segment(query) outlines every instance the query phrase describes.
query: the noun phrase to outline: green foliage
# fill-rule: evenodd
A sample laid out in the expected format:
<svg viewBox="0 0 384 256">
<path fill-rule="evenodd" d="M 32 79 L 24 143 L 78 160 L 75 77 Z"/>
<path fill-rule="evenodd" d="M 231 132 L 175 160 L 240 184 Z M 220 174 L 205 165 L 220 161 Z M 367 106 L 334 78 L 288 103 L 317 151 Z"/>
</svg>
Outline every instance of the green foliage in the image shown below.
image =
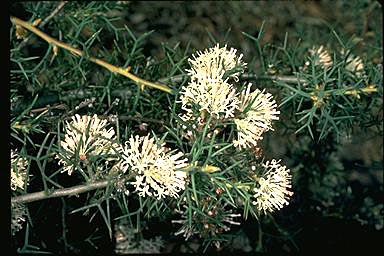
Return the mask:
<svg viewBox="0 0 384 256">
<path fill-rule="evenodd" d="M 381 8 L 376 1 L 340 1 L 334 4 L 339 8 L 349 10 L 356 27 L 353 34 L 346 30 L 342 20 L 329 20 L 301 17 L 289 32 L 271 34 L 273 19 L 261 21 L 251 26 L 228 28 L 218 33 L 207 28 L 205 34 L 187 35 L 178 27 L 187 22 L 180 18 L 180 24 L 170 17 L 175 32 L 166 42 L 157 40 L 160 32 L 145 24 L 166 22 L 161 14 L 148 22 L 145 15 L 152 17 L 154 10 L 146 8 L 134 18 L 143 22 L 143 27 L 131 25 L 125 20 L 140 3 L 113 2 L 69 2 L 39 29 L 45 33 L 84 52 L 84 56 L 78 56 L 63 48 L 48 43 L 31 32 L 22 32 L 14 23 L 10 28 L 10 53 L 11 149 L 17 149 L 19 157 L 27 159 L 28 185 L 12 192 L 12 198 L 40 191 L 48 195 L 56 190 L 81 185 L 88 186 L 97 181 L 107 180 L 108 184 L 79 195 L 27 204 L 25 227 L 12 236 L 14 248 L 21 254 L 60 254 L 102 250 L 103 244 L 116 240 L 115 253 L 156 253 L 166 250 L 169 243 L 187 246 L 198 245 L 192 252 L 238 248 L 239 238 L 248 251 L 275 251 L 277 247 L 300 252 L 296 237 L 303 228 L 300 223 L 301 216 L 315 214 L 325 218 L 334 217 L 344 221 L 355 221 L 372 229 L 383 230 L 381 197 L 383 183 L 375 178 L 382 169 L 382 156 L 348 159 L 345 152 L 353 143 L 375 142 L 375 150 L 382 152 L 383 121 L 382 112 L 382 34 L 376 30 L 382 19 L 362 22 L 358 17 L 375 13 Z M 188 60 L 196 51 L 211 47 L 218 43 L 240 49 L 249 65 L 236 84 L 230 76 L 240 71 L 239 67 L 226 71 L 224 77 L 235 84 L 236 93 L 241 92 L 250 81 L 254 88 L 266 89 L 278 103 L 279 121 L 273 124 L 274 130 L 263 134 L 264 139 L 252 150 L 237 150 L 232 143 L 238 131 L 232 119 L 216 118 L 204 112 L 194 112 L 204 121 L 192 123 L 181 119 L 180 91 L 191 81 L 185 70 L 190 68 Z M 110 154 L 93 156 L 85 161 L 78 157 L 79 145 L 73 158 L 59 143 L 64 140 L 66 123 L 75 115 L 97 115 L 116 131 L 116 140 L 105 140 L 122 146 L 131 136 L 151 134 L 157 144 L 181 151 L 190 164 L 183 171 L 187 173 L 188 184 L 178 197 L 158 200 L 151 196 L 139 197 L 130 182 L 135 178 L 133 170 L 122 173 L 118 162 L 125 157 L 119 148 Z M 289 206 L 278 212 L 263 214 L 253 204 L 253 193 L 265 171 L 262 164 L 271 158 L 280 159 L 291 170 L 293 195 Z M 247 24 L 240 11 L 253 3 L 243 2 L 215 3 L 168 6 L 186 13 L 209 13 L 212 6 L 221 10 L 221 15 L 231 20 L 232 24 Z M 31 22 L 50 17 L 58 2 L 24 2 L 13 7 L 25 11 L 23 20 Z M 144 80 L 164 84 L 172 89 L 172 94 L 151 88 L 90 61 L 93 56 L 116 67 L 124 69 Z M 58 162 L 58 155 L 78 168 L 70 177 Z M 351 173 L 373 177 L 371 183 L 356 185 Z M 55 226 L 48 244 L 43 227 L 44 221 Z M 75 235 L 76 217 L 80 223 L 89 223 L 90 229 L 84 227 L 84 234 Z M 321 45 L 330 57 L 325 61 L 322 54 L 316 53 Z M 240 115 L 250 110 L 253 100 Z M 155 230 L 159 222 L 162 226 L 161 232 Z M 257 8 L 249 8 L 252 17 Z M 354 136 L 364 141 L 353 142 Z M 252 232 L 246 231 L 251 222 Z M 87 136 L 91 133 L 88 125 Z"/>
</svg>

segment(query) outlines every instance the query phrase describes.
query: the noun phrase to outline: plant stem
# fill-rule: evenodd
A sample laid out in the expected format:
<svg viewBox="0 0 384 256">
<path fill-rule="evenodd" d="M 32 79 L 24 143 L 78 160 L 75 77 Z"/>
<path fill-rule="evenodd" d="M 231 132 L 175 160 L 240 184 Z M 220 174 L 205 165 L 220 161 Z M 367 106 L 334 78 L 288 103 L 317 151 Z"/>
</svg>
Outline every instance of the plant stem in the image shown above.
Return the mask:
<svg viewBox="0 0 384 256">
<path fill-rule="evenodd" d="M 331 96 L 332 94 L 337 95 L 343 94 L 346 95 L 353 95 L 359 98 L 361 93 L 365 93 L 369 94 L 370 93 L 375 93 L 379 91 L 375 85 L 368 85 L 367 87 L 358 89 L 350 88 L 339 89 L 335 90 L 325 91 L 323 97 L 318 97 L 317 92 L 313 92 L 309 93 L 314 104 L 318 104 L 320 106 L 322 103 L 322 98 Z"/>
<path fill-rule="evenodd" d="M 265 76 L 267 75 L 260 76 L 253 74 L 243 74 L 239 77 L 241 81 L 242 80 L 261 80 L 265 79 L 268 80 L 272 80 L 289 83 L 299 83 L 297 82 L 303 83 L 307 81 L 305 79 L 301 79 L 294 76 Z M 182 74 L 181 75 L 177 75 L 172 77 L 162 78 L 158 79 L 158 82 L 163 83 L 170 81 L 171 82 L 177 83 L 182 81 L 188 75 Z"/>
<path fill-rule="evenodd" d="M 168 93 L 173 94 L 173 90 L 165 85 L 153 83 L 140 78 L 130 73 L 129 74 L 130 67 L 126 68 L 117 67 L 109 63 L 97 58 L 89 56 L 89 57 L 82 51 L 71 46 L 67 44 L 57 40 L 49 36 L 38 29 L 29 23 L 22 20 L 16 17 L 11 16 L 11 21 L 15 24 L 20 26 L 32 32 L 43 39 L 47 42 L 57 47 L 65 49 L 69 51 L 74 55 L 87 58 L 89 60 L 105 68 L 114 73 L 117 73 L 126 77 L 132 80 L 142 87 L 146 86 L 158 89 Z"/>
<path fill-rule="evenodd" d="M 14 203 L 27 203 L 46 199 L 50 198 L 76 195 L 93 190 L 101 188 L 107 187 L 109 182 L 108 180 L 102 180 L 93 183 L 82 185 L 75 186 L 68 188 L 54 190 L 48 194 L 44 191 L 37 192 L 25 194 L 25 195 L 18 196 L 11 198 L 11 202 Z"/>
</svg>

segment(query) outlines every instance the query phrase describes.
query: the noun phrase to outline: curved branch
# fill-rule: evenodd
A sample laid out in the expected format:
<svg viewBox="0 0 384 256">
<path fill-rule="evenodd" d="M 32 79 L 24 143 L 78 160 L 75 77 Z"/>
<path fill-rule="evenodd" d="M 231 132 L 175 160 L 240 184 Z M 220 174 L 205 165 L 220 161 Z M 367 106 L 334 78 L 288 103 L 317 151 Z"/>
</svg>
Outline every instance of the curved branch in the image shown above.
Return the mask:
<svg viewBox="0 0 384 256">
<path fill-rule="evenodd" d="M 173 90 L 165 85 L 153 83 L 140 78 L 136 76 L 129 72 L 130 68 L 125 68 L 117 67 L 109 63 L 97 58 L 93 57 L 87 57 L 85 53 L 84 52 L 69 45 L 53 38 L 44 33 L 35 27 L 31 24 L 11 15 L 11 21 L 15 24 L 20 26 L 32 32 L 49 43 L 57 47 L 65 49 L 69 51 L 74 55 L 78 56 L 85 57 L 89 60 L 105 68 L 114 73 L 117 73 L 126 77 L 132 80 L 142 87 L 147 86 L 158 89 L 171 94 L 173 93 Z"/>
<path fill-rule="evenodd" d="M 44 191 L 36 192 L 18 196 L 11 198 L 11 202 L 14 203 L 27 203 L 45 199 L 57 197 L 71 196 L 76 195 L 93 190 L 101 188 L 107 187 L 109 182 L 108 180 L 103 180 L 101 181 L 100 181 L 88 184 L 75 186 L 69 188 L 59 189 L 55 190 L 50 193 L 49 194 Z"/>
</svg>

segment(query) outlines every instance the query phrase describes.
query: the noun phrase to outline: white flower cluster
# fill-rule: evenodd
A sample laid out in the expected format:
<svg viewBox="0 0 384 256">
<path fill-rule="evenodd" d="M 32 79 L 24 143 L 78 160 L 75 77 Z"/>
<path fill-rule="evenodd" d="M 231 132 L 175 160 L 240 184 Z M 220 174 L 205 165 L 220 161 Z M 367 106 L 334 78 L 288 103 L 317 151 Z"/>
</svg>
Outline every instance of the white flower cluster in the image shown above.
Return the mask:
<svg viewBox="0 0 384 256">
<path fill-rule="evenodd" d="M 27 176 L 26 169 L 28 162 L 25 157 L 19 157 L 17 153 L 17 151 L 11 150 L 11 188 L 14 192 L 15 191 L 19 188 L 20 189 L 24 189 L 25 184 L 27 181 Z"/>
<path fill-rule="evenodd" d="M 315 57 L 315 61 L 314 64 L 322 67 L 327 68 L 331 67 L 333 64 L 332 58 L 328 51 L 327 51 L 323 45 L 319 46 L 321 47 L 313 47 L 313 48 L 309 50 L 310 55 Z"/>
<path fill-rule="evenodd" d="M 182 93 L 181 103 L 182 101 L 182 107 L 187 113 L 190 112 L 189 107 L 191 102 L 196 103 L 199 108 L 199 112 L 206 111 L 216 118 L 219 119 L 222 114 L 224 114 L 224 118 L 233 117 L 235 109 L 237 108 L 238 102 L 236 95 L 236 91 L 232 87 L 227 81 L 228 79 L 224 81 L 217 79 L 207 80 L 196 80 L 191 82 L 185 89 Z"/>
<path fill-rule="evenodd" d="M 291 187 L 291 175 L 286 167 L 279 164 L 280 160 L 278 162 L 274 159 L 263 164 L 265 171 L 261 177 L 257 177 L 257 186 L 253 190 L 254 195 L 253 196 L 255 200 L 251 203 L 261 212 L 272 212 L 280 209 L 285 205 L 289 205 L 288 198 L 293 195 L 293 192 L 289 191 Z"/>
<path fill-rule="evenodd" d="M 250 92 L 251 84 L 249 84 L 246 89 L 241 92 L 240 99 L 241 103 L 238 108 L 244 117 L 234 119 L 235 124 L 237 125 L 238 135 L 238 139 L 233 142 L 235 146 L 240 148 L 244 147 L 256 147 L 258 140 L 262 139 L 261 135 L 266 131 L 273 130 L 272 125 L 272 120 L 279 120 L 278 116 L 280 112 L 276 110 L 277 106 L 270 93 L 266 93 L 257 89 L 251 93 Z"/>
<path fill-rule="evenodd" d="M 28 181 L 27 171 L 26 170 L 28 162 L 26 158 L 19 156 L 16 150 L 11 150 L 11 190 L 16 191 L 20 189 L 23 190 L 25 186 Z M 26 205 L 17 203 L 11 203 L 11 230 L 13 235 L 22 228 L 23 223 L 26 221 Z"/>
<path fill-rule="evenodd" d="M 230 71 L 236 68 L 244 69 L 248 65 L 241 60 L 243 55 L 237 56 L 237 50 L 233 48 L 227 51 L 227 45 L 221 48 L 220 48 L 218 43 L 215 47 L 207 49 L 203 52 L 197 52 L 197 57 L 194 55 L 192 55 L 194 59 L 187 59 L 191 64 L 191 69 L 186 71 L 191 77 L 191 81 L 200 80 L 207 80 L 211 79 L 216 80 L 222 80 L 225 72 Z M 235 71 L 231 74 L 229 74 L 229 77 L 233 77 L 237 82 L 239 73 L 242 71 Z"/>
<path fill-rule="evenodd" d="M 345 63 L 345 69 L 352 73 L 358 77 L 361 77 L 365 75 L 364 69 L 364 65 L 362 60 L 359 56 L 355 56 L 348 51 L 344 49 L 343 48 L 340 52 L 340 53 L 343 58 L 346 58 Z M 315 57 L 314 64 L 318 66 L 320 66 L 326 69 L 330 68 L 333 64 L 332 58 L 328 50 L 327 51 L 323 45 L 322 45 L 318 47 L 315 46 L 311 48 L 313 49 L 309 49 L 309 54 L 314 57 Z M 308 67 L 310 63 L 308 60 L 305 64 L 304 69 Z"/>
<path fill-rule="evenodd" d="M 150 138 L 148 135 L 144 137 L 135 136 L 130 138 L 125 144 L 123 151 L 123 165 L 125 165 L 125 170 L 129 168 L 135 175 L 135 181 L 131 183 L 139 193 L 139 196 L 145 197 L 146 195 L 155 197 L 158 199 L 168 196 L 177 198 L 180 191 L 185 189 L 187 173 L 178 169 L 184 168 L 188 165 L 187 161 L 182 152 L 173 152 L 161 145 L 156 144 L 154 138 Z"/>
<path fill-rule="evenodd" d="M 345 68 L 350 72 L 355 74 L 356 76 L 361 77 L 365 74 L 364 69 L 364 65 L 362 59 L 358 56 L 356 56 L 356 57 L 351 54 L 350 54 L 347 59 Z"/>
<path fill-rule="evenodd" d="M 142 137 L 132 137 L 123 146 L 114 142 L 115 138 L 115 132 L 113 128 L 107 129 L 108 124 L 107 120 L 100 120 L 97 115 L 91 116 L 83 116 L 75 115 L 70 122 L 66 122 L 65 135 L 64 139 L 60 143 L 62 150 L 56 155 L 59 159 L 59 163 L 64 165 L 63 172 L 67 171 L 69 175 L 77 168 L 75 160 L 83 161 L 94 156 L 105 156 L 107 160 L 114 160 L 118 160 L 110 169 L 110 174 L 121 177 L 129 169 L 134 175 L 135 181 L 129 183 L 133 185 L 140 196 L 144 197 L 148 195 L 153 196 L 159 199 L 166 196 L 177 197 L 179 192 L 185 188 L 187 173 L 177 170 L 188 166 L 186 158 L 181 159 L 184 155 L 180 152 L 176 153 L 170 151 L 162 145 L 157 145 L 154 140 L 148 136 Z M 125 185 L 125 178 L 124 181 L 117 181 L 116 185 L 119 191 L 125 190 L 128 195 L 128 190 L 124 189 Z M 108 161 L 103 165 L 97 166 L 97 170 L 101 171 L 107 168 Z"/>
<path fill-rule="evenodd" d="M 236 125 L 237 131 L 237 139 L 233 141 L 235 147 L 240 148 L 255 147 L 260 139 L 262 139 L 262 134 L 267 131 L 272 129 L 271 124 L 272 120 L 278 120 L 279 111 L 275 110 L 277 106 L 271 94 L 258 90 L 250 93 L 251 84 L 249 84 L 241 94 L 237 93 L 233 85 L 229 83 L 229 78 L 231 77 L 238 82 L 238 77 L 247 64 L 242 62 L 242 54 L 238 57 L 236 54 L 237 50 L 233 49 L 227 50 L 227 46 L 221 48 L 217 45 L 214 47 L 197 53 L 197 57 L 193 55 L 194 59 L 188 59 L 191 65 L 191 69 L 187 71 L 191 78 L 190 84 L 182 89 L 180 98 L 184 112 L 181 116 L 181 120 L 194 122 L 196 118 L 201 118 L 192 110 L 197 110 L 200 114 L 204 111 L 208 112 L 211 116 L 217 119 L 223 118 L 226 119 L 230 118 Z M 229 72 L 228 77 L 224 78 L 225 72 Z"/>
<path fill-rule="evenodd" d="M 194 105 L 198 107 L 200 112 L 204 110 L 216 118 L 220 118 L 222 114 L 225 118 L 232 117 L 236 108 L 239 103 L 236 96 L 236 91 L 228 81 L 230 77 L 233 77 L 236 81 L 241 71 L 235 71 L 224 80 L 224 75 L 226 71 L 230 71 L 237 67 L 243 68 L 247 65 L 241 61 L 242 56 L 241 54 L 238 58 L 236 54 L 237 50 L 232 48 L 228 51 L 226 46 L 220 48 L 218 44 L 214 48 L 207 49 L 203 52 L 198 52 L 197 57 L 193 55 L 194 59 L 188 59 L 191 64 L 191 69 L 186 71 L 191 76 L 191 80 L 187 87 L 184 87 L 181 96 L 182 109 L 188 113 L 190 113 L 193 106 Z M 192 116 L 188 114 L 181 117 L 186 120 Z"/>
<path fill-rule="evenodd" d="M 66 122 L 65 133 L 64 139 L 60 143 L 63 152 L 57 155 L 60 164 L 64 166 L 63 172 L 67 171 L 70 176 L 76 168 L 73 160 L 79 160 L 83 161 L 90 157 L 102 155 L 114 154 L 113 148 L 117 146 L 112 142 L 115 138 L 115 132 L 113 128 L 105 128 L 108 124 L 107 120 L 100 120 L 97 115 L 92 116 L 82 115 L 84 116 L 76 115 L 72 117 L 72 122 Z"/>
</svg>

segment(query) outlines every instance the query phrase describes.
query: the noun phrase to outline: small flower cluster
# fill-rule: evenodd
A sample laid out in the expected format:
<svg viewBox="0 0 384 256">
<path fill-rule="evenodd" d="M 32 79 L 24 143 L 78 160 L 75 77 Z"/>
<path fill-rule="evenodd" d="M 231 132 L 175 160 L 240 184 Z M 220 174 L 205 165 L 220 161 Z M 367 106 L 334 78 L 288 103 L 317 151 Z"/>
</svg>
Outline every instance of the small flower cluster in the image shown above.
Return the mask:
<svg viewBox="0 0 384 256">
<path fill-rule="evenodd" d="M 28 162 L 26 158 L 19 156 L 16 150 L 11 150 L 11 190 L 16 192 L 17 191 L 24 190 L 25 186 L 28 181 L 27 170 L 26 170 Z M 23 224 L 26 220 L 26 207 L 24 204 L 16 203 L 11 203 L 11 224 L 12 236 L 18 231 L 22 229 Z"/>
<path fill-rule="evenodd" d="M 345 68 L 350 72 L 356 74 L 356 76 L 361 77 L 365 75 L 364 69 L 364 65 L 362 60 L 359 56 L 355 56 L 351 54 L 349 54 L 346 60 L 346 64 Z"/>
<path fill-rule="evenodd" d="M 270 161 L 265 162 L 262 166 L 266 169 L 260 177 L 256 177 L 257 185 L 253 190 L 254 196 L 253 194 L 254 199 L 252 202 L 260 212 L 272 212 L 280 209 L 285 205 L 289 204 L 288 200 L 294 193 L 288 190 L 291 188 L 291 176 L 288 169 L 286 167 L 279 164 L 280 161 L 276 161 L 274 158 Z"/>
<path fill-rule="evenodd" d="M 345 59 L 345 69 L 351 73 L 358 77 L 363 77 L 365 74 L 363 61 L 359 56 L 355 56 L 343 49 L 340 52 L 341 56 Z M 322 45 L 318 47 L 315 46 L 308 50 L 311 57 L 314 57 L 314 62 L 312 63 L 316 66 L 319 66 L 325 69 L 329 69 L 333 65 L 333 61 L 331 56 L 328 50 Z M 311 64 L 308 60 L 304 66 L 304 70 Z"/>
<path fill-rule="evenodd" d="M 254 92 L 250 92 L 252 84 L 250 84 L 239 94 L 229 79 L 239 80 L 238 76 L 243 72 L 247 64 L 241 61 L 243 55 L 237 56 L 236 54 L 237 50 L 233 49 L 227 50 L 227 46 L 221 48 L 217 44 L 215 47 L 208 49 L 203 52 L 199 52 L 197 57 L 193 55 L 194 59 L 188 59 L 191 65 L 191 69 L 187 71 L 191 78 L 190 84 L 181 90 L 181 97 L 182 109 L 185 113 L 181 115 L 181 119 L 191 123 L 195 122 L 195 115 L 201 120 L 201 116 L 205 111 L 212 117 L 220 120 L 229 119 L 236 125 L 237 133 L 237 139 L 233 141 L 234 146 L 238 148 L 256 147 L 258 141 L 262 138 L 262 134 L 267 131 L 272 129 L 271 124 L 272 120 L 278 120 L 279 111 L 276 110 L 276 102 L 272 99 L 272 95 L 256 89 Z M 199 120 L 198 123 L 204 123 Z"/>
<path fill-rule="evenodd" d="M 18 189 L 24 189 L 28 177 L 27 176 L 26 169 L 28 162 L 25 157 L 19 157 L 16 150 L 11 150 L 11 188 L 14 192 Z"/>
<path fill-rule="evenodd" d="M 233 117 L 235 111 L 239 103 L 236 96 L 236 91 L 229 82 L 229 78 L 233 78 L 238 81 L 238 76 L 242 71 L 235 71 L 224 79 L 225 72 L 235 70 L 237 67 L 241 69 L 246 67 L 246 63 L 241 62 L 242 54 L 238 58 L 236 54 L 237 50 L 232 48 L 228 51 L 226 46 L 220 48 L 218 44 L 215 47 L 208 49 L 203 52 L 198 52 L 197 57 L 193 55 L 194 59 L 187 60 L 191 63 L 191 69 L 185 71 L 190 75 L 191 80 L 187 87 L 184 87 L 181 96 L 182 109 L 188 113 L 181 117 L 186 121 L 191 120 L 191 114 L 193 106 L 197 107 L 199 112 L 206 111 L 211 115 L 218 119 L 224 114 L 224 118 Z"/>
<path fill-rule="evenodd" d="M 150 138 L 148 134 L 146 137 L 133 136 L 127 141 L 123 150 L 123 163 L 128 168 L 135 174 L 135 181 L 131 183 L 139 193 L 140 196 L 145 197 L 146 195 L 155 197 L 158 199 L 168 196 L 178 198 L 178 192 L 185 189 L 185 185 L 187 176 L 187 172 L 178 169 L 184 168 L 188 165 L 187 161 L 182 152 L 173 152 L 162 145 L 155 144 L 154 138 Z"/>
<path fill-rule="evenodd" d="M 91 157 L 114 154 L 115 152 L 116 144 L 112 142 L 115 138 L 115 132 L 113 128 L 106 129 L 107 124 L 107 120 L 100 120 L 97 115 L 91 116 L 86 115 L 82 116 L 76 114 L 76 115 L 72 117 L 72 122 L 66 122 L 66 131 L 64 139 L 60 143 L 62 149 L 62 153 L 58 154 L 59 161 L 64 167 L 62 172 L 68 172 L 69 175 L 79 167 L 76 164 L 78 160 L 84 161 Z"/>
<path fill-rule="evenodd" d="M 313 47 L 313 48 L 309 50 L 310 55 L 315 58 L 314 63 L 317 66 L 321 66 L 326 69 L 331 67 L 333 64 L 332 58 L 328 51 L 327 51 L 323 45 L 319 46 L 321 47 Z M 308 61 L 306 64 L 309 65 Z"/>
<path fill-rule="evenodd" d="M 276 110 L 277 106 L 270 93 L 266 93 L 257 89 L 250 94 L 251 84 L 249 84 L 245 90 L 243 90 L 240 96 L 240 102 L 239 109 L 241 113 L 243 113 L 244 118 L 237 118 L 233 120 L 237 126 L 238 132 L 238 139 L 234 141 L 234 145 L 239 148 L 246 147 L 256 147 L 258 140 L 262 139 L 262 135 L 265 131 L 272 130 L 272 120 L 279 120 L 278 116 L 280 112 Z"/>
<path fill-rule="evenodd" d="M 228 78 L 224 81 L 217 79 L 208 79 L 204 80 L 200 80 L 192 81 L 185 89 L 182 93 L 182 109 L 186 111 L 187 113 L 191 113 L 190 106 L 190 102 L 197 103 L 200 112 L 206 111 L 214 117 L 218 119 L 224 114 L 224 118 L 233 117 L 235 109 L 237 108 L 238 102 L 235 89 L 228 83 Z M 192 116 L 191 114 L 183 116 L 183 120 L 187 121 Z"/>
<path fill-rule="evenodd" d="M 187 159 L 183 157 L 183 153 L 171 151 L 163 145 L 159 145 L 155 143 L 154 138 L 150 138 L 149 135 L 143 137 L 133 136 L 123 146 L 114 142 L 115 138 L 115 132 L 113 128 L 105 128 L 109 125 L 107 120 L 100 120 L 97 115 L 91 116 L 81 116 L 77 115 L 72 118 L 72 122 L 67 122 L 66 125 L 64 140 L 60 143 L 63 150 L 58 153 L 59 163 L 64 165 L 63 172 L 67 171 L 70 176 L 77 166 L 73 164 L 73 159 L 83 161 L 96 156 L 103 156 L 107 159 L 117 160 L 110 170 L 111 174 L 117 176 L 120 180 L 116 181 L 116 188 L 129 194 L 129 190 L 125 186 L 126 179 L 121 177 L 129 170 L 134 175 L 135 181 L 127 183 L 134 186 L 136 191 L 141 197 L 152 196 L 160 199 L 167 196 L 172 197 L 177 197 L 179 192 L 185 188 L 187 173 L 178 169 L 188 166 Z M 97 166 L 97 170 L 106 169 L 109 164 L 107 160 L 104 164 Z"/>
<path fill-rule="evenodd" d="M 228 51 L 226 44 L 224 47 L 220 48 L 218 43 L 215 47 L 207 49 L 203 52 L 197 52 L 197 57 L 194 55 L 192 55 L 194 59 L 187 59 L 191 64 L 191 69 L 186 71 L 190 76 L 192 81 L 210 79 L 215 80 L 217 79 L 222 80 L 225 72 L 230 71 L 234 72 L 228 76 L 233 78 L 238 82 L 238 77 L 242 71 L 233 70 L 237 68 L 243 69 L 248 65 L 242 61 L 242 54 L 239 56 L 236 55 L 237 51 L 236 49 L 232 48 Z"/>
</svg>

